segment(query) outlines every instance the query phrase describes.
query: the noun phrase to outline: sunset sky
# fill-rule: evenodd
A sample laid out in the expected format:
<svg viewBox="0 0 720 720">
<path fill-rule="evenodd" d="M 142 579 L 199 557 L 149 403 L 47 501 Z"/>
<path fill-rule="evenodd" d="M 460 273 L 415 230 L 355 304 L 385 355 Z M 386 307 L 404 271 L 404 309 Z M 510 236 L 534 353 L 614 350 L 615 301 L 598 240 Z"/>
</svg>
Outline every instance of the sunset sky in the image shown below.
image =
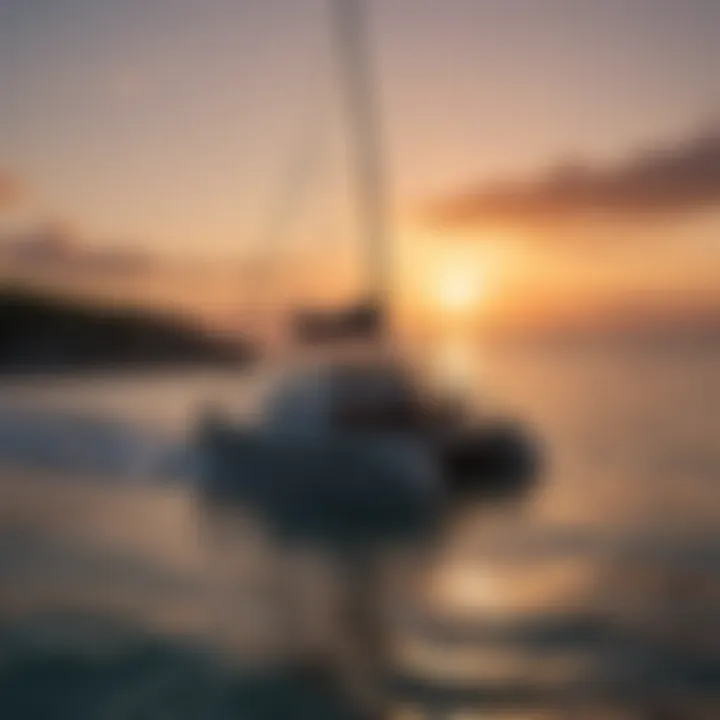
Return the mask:
<svg viewBox="0 0 720 720">
<path fill-rule="evenodd" d="M 373 61 L 380 89 L 395 228 L 398 232 L 406 295 L 419 306 L 443 306 L 449 312 L 474 304 L 500 317 L 615 312 L 629 303 L 675 315 L 720 307 L 717 273 L 720 259 L 720 2 L 709 0 L 369 0 L 374 42 Z M 284 285 L 298 296 L 339 292 L 353 284 L 353 227 L 327 0 L 0 0 L 0 261 L 5 275 L 28 277 L 85 291 L 223 314 L 241 303 L 244 262 L 263 239 L 278 238 L 286 260 Z M 287 201 L 287 225 L 273 225 L 273 212 L 292 164 L 302 167 L 303 187 Z M 334 267 L 318 281 L 319 262 Z"/>
</svg>

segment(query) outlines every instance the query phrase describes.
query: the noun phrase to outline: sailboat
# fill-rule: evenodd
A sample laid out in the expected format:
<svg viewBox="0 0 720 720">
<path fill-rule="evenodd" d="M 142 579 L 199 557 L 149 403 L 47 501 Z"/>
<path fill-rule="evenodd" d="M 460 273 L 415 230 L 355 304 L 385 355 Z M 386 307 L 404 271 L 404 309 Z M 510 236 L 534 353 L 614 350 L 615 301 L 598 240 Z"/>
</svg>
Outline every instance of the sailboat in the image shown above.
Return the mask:
<svg viewBox="0 0 720 720">
<path fill-rule="evenodd" d="M 297 342 L 315 344 L 353 338 L 364 341 L 364 353 L 289 368 L 278 380 L 254 426 L 240 426 L 214 414 L 203 419 L 196 438 L 204 461 L 200 487 L 204 496 L 220 503 L 242 503 L 285 533 L 337 540 L 381 539 L 430 522 L 449 504 L 475 496 L 517 495 L 529 488 L 538 461 L 534 446 L 514 425 L 481 424 L 454 402 L 429 390 L 394 350 L 388 315 L 392 281 L 377 112 L 365 42 L 365 19 L 361 0 L 330 0 L 354 149 L 359 217 L 368 274 L 368 299 L 351 307 L 331 312 L 301 312 L 292 323 Z"/>
</svg>

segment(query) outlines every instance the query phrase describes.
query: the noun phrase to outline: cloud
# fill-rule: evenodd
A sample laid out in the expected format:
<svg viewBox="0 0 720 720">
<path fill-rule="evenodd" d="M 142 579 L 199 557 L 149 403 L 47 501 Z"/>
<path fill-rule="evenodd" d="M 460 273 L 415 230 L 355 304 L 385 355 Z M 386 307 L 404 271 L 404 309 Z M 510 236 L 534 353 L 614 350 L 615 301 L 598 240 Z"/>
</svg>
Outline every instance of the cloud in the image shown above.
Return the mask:
<svg viewBox="0 0 720 720">
<path fill-rule="evenodd" d="M 26 273 L 66 275 L 74 274 L 87 276 L 87 278 L 136 276 L 151 271 L 155 264 L 152 258 L 141 252 L 119 246 L 109 247 L 93 246 L 87 243 L 75 229 L 67 223 L 54 221 L 31 228 L 7 234 L 0 239 L 0 259 L 7 270 Z"/>
<path fill-rule="evenodd" d="M 518 225 L 525 226 L 541 223 L 553 224 L 592 217 L 625 218 L 670 215 L 720 206 L 720 131 L 670 146 L 639 154 L 611 168 L 582 164 L 571 166 L 558 166 L 530 180 L 492 183 L 439 200 L 431 206 L 429 215 L 432 223 L 447 227 L 479 226 L 485 224 Z"/>
<path fill-rule="evenodd" d="M 0 210 L 12 207 L 19 203 L 25 195 L 25 189 L 21 182 L 14 176 L 8 172 L 0 169 Z"/>
</svg>

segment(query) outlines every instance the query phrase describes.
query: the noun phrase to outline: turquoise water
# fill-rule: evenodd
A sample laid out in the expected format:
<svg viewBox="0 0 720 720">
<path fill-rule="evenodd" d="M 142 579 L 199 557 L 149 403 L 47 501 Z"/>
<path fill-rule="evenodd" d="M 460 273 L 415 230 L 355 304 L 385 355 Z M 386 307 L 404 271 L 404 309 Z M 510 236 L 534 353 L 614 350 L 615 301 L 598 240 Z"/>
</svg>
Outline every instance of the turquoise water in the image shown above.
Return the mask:
<svg viewBox="0 0 720 720">
<path fill-rule="evenodd" d="M 517 508 L 475 507 L 456 519 L 422 573 L 402 575 L 411 561 L 387 551 L 390 594 L 394 704 L 404 716 L 466 712 L 468 717 L 656 717 L 656 705 L 690 718 L 717 717 L 720 682 L 720 350 L 653 351 L 596 349 L 466 352 L 450 347 L 439 367 L 469 369 L 464 377 L 481 411 L 487 402 L 525 421 L 543 443 L 548 464 L 534 494 Z M 18 717 L 287 717 L 289 704 L 300 717 L 346 717 L 338 682 L 322 673 L 299 674 L 297 658 L 349 655 L 335 611 L 342 573 L 328 548 L 278 548 L 259 523 L 243 514 L 207 520 L 192 493 L 194 458 L 188 439 L 197 410 L 211 403 L 250 419 L 263 385 L 258 375 L 199 374 L 14 380 L 0 387 L 0 609 L 4 624 L 0 674 L 0 696 Z"/>
</svg>

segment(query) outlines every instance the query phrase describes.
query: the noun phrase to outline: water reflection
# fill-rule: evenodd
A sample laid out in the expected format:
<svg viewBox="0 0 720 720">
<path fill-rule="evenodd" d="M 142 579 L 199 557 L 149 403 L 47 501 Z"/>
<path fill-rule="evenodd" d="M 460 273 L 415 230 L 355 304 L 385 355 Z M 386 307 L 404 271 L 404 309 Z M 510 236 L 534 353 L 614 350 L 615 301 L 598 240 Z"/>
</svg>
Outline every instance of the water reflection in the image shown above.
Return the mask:
<svg viewBox="0 0 720 720">
<path fill-rule="evenodd" d="M 720 564 L 717 422 L 720 393 L 717 357 L 676 359 L 599 357 L 532 360 L 509 356 L 496 363 L 486 356 L 485 379 L 520 417 L 529 418 L 552 450 L 548 474 L 522 507 L 511 512 L 487 504 L 468 508 L 434 547 L 383 548 L 376 588 L 386 588 L 388 654 L 393 660 L 388 689 L 401 711 L 420 717 L 648 719 L 662 717 L 692 718 L 717 717 L 720 676 L 720 586 L 715 573 Z M 232 717 L 252 707 L 261 718 L 303 707 L 311 717 L 351 717 L 336 675 L 321 668 L 354 663 L 352 644 L 342 631 L 343 588 L 348 576 L 340 556 L 318 546 L 279 545 L 263 525 L 237 508 L 227 517 L 202 512 L 182 472 L 169 483 L 142 472 L 130 484 L 119 474 L 50 472 L 47 467 L 20 467 L 20 457 L 5 465 L 0 490 L 0 608 L 3 616 L 0 693 L 10 717 L 133 717 L 172 712 L 174 717 Z M 137 377 L 118 388 L 27 388 L 35 422 L 61 406 L 139 425 L 145 403 L 172 416 L 152 426 L 175 443 L 198 401 L 209 394 L 227 398 L 238 390 L 235 378 L 195 379 L 195 395 L 181 379 L 150 387 Z M 23 405 L 23 392 L 17 386 L 4 395 L 6 410 Z"/>
<path fill-rule="evenodd" d="M 457 333 L 452 336 L 445 338 L 437 344 L 432 365 L 432 375 L 438 387 L 446 392 L 467 398 L 472 388 L 477 387 L 481 376 L 481 365 L 482 359 L 472 339 Z"/>
</svg>

